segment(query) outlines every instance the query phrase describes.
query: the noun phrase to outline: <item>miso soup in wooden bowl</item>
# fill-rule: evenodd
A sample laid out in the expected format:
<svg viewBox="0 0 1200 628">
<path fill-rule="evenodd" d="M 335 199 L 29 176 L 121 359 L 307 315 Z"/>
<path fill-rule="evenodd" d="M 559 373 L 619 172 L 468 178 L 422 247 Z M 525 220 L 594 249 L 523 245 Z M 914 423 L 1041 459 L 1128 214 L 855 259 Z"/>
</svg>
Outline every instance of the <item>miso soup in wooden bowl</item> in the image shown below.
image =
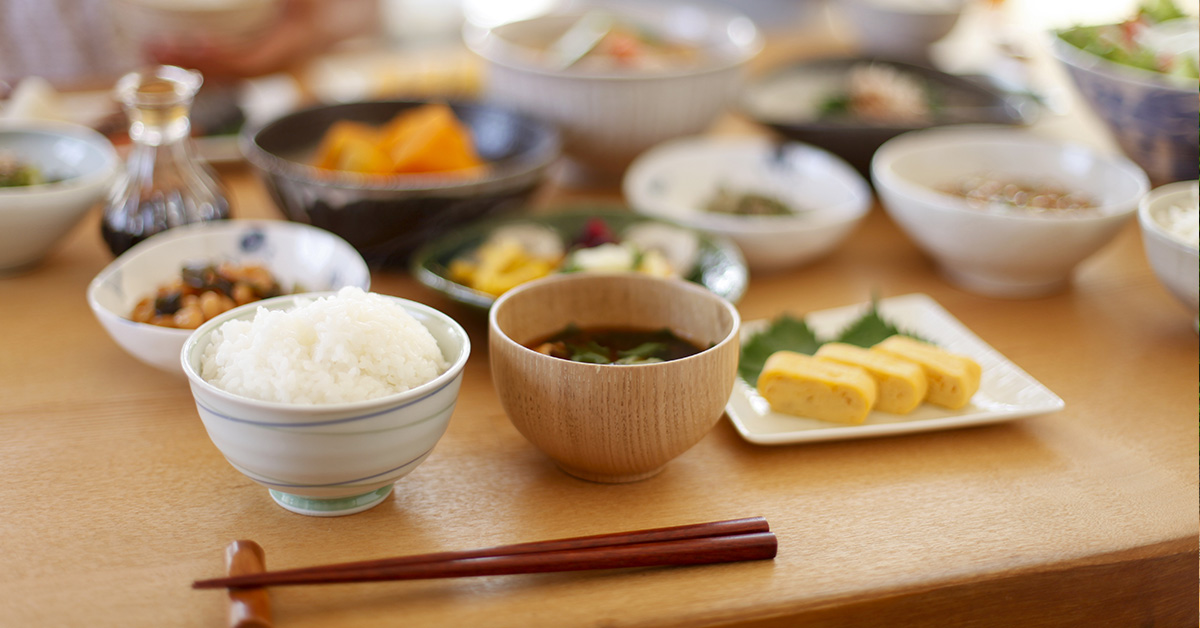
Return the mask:
<svg viewBox="0 0 1200 628">
<path fill-rule="evenodd" d="M 618 483 L 650 478 L 704 437 L 721 417 L 736 376 L 740 317 L 734 305 L 695 283 L 631 273 L 578 273 L 553 276 L 523 284 L 500 297 L 489 311 L 489 342 L 492 377 L 503 407 L 517 429 L 567 473 L 590 481 Z M 695 348 L 691 355 L 658 354 L 647 344 L 671 344 L 676 339 Z M 603 363 L 602 353 L 620 363 Z"/>
</svg>

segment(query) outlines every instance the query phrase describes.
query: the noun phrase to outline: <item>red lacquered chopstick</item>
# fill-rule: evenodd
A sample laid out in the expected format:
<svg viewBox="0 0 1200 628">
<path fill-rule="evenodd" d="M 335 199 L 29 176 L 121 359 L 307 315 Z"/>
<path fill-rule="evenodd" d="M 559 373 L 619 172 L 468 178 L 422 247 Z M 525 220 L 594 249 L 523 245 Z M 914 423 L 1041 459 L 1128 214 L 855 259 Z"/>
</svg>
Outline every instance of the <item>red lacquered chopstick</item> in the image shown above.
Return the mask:
<svg viewBox="0 0 1200 628">
<path fill-rule="evenodd" d="M 696 565 L 768 559 L 776 555 L 778 541 L 772 532 L 755 533 L 571 550 L 563 550 L 422 563 L 385 567 L 323 571 L 314 569 L 289 575 L 266 573 L 240 578 L 223 578 L 194 582 L 193 588 L 211 588 L 321 584 L 444 578 L 644 567 Z"/>
<path fill-rule="evenodd" d="M 339 572 L 360 573 L 374 570 L 389 569 L 415 565 L 461 561 L 494 557 L 513 557 L 529 554 L 616 547 L 673 541 L 722 537 L 769 532 L 769 526 L 763 517 L 749 518 L 634 531 L 593 535 L 469 550 L 450 551 L 269 572 L 257 574 L 197 581 L 192 586 L 201 588 L 268 586 L 283 579 L 317 575 L 325 576 Z"/>
</svg>

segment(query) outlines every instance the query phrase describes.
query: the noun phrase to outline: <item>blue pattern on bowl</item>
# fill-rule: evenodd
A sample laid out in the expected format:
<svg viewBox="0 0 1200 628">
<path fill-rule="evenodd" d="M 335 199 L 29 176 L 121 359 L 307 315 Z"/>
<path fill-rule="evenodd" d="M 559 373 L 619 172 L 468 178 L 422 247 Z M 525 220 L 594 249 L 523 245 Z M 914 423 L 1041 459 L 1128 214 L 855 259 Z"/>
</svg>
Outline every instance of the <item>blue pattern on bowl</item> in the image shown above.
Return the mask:
<svg viewBox="0 0 1200 628">
<path fill-rule="evenodd" d="M 1074 47 L 1055 37 L 1054 50 L 1083 98 L 1097 115 L 1105 122 L 1123 151 L 1147 173 L 1153 184 L 1159 184 L 1172 181 L 1197 179 L 1200 173 L 1200 135 L 1197 131 L 1200 115 L 1200 93 L 1194 83 L 1190 89 L 1177 82 L 1151 72 L 1118 65 Z"/>
</svg>

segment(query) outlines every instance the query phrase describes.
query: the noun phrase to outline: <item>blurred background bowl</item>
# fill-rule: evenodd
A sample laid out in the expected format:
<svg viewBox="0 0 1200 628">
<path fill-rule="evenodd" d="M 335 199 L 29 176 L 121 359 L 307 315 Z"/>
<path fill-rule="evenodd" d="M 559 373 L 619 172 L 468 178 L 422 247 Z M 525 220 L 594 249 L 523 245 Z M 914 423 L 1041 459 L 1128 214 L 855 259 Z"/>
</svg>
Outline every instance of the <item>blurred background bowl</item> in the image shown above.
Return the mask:
<svg viewBox="0 0 1200 628">
<path fill-rule="evenodd" d="M 643 154 L 631 165 L 624 178 L 623 190 L 629 204 L 638 212 L 732 239 L 740 248 L 750 270 L 767 272 L 796 267 L 813 261 L 831 252 L 856 228 L 871 208 L 871 192 L 865 180 L 845 162 L 828 152 L 805 144 L 790 142 L 778 143 L 755 137 L 694 137 L 672 140 Z M 715 213 L 705 209 L 722 189 L 734 195 L 750 193 L 775 198 L 795 211 L 783 216 L 751 216 Z"/>
<path fill-rule="evenodd" d="M 258 309 L 252 304 L 228 311 L 201 326 L 182 349 L 182 361 L 200 416 L 213 443 L 237 470 L 268 489 L 277 504 L 295 513 L 317 516 L 347 515 L 377 506 L 392 490 L 394 483 L 424 462 L 444 433 L 454 409 L 471 344 L 466 333 L 453 319 L 428 306 L 395 297 L 386 297 L 399 304 L 430 331 L 450 367 L 434 379 L 410 390 L 366 401 L 312 405 L 265 402 L 229 393 L 205 381 L 199 374 L 202 354 L 216 328 L 230 320 L 250 320 Z M 288 309 L 303 295 L 288 295 L 260 302 L 267 309 Z"/>
<path fill-rule="evenodd" d="M 1154 185 L 1183 180 L 1195 180 L 1200 174 L 1200 136 L 1195 130 L 1200 110 L 1196 79 L 1177 80 L 1166 75 L 1116 63 L 1078 48 L 1055 36 L 1052 45 L 1054 55 L 1065 69 L 1083 101 L 1105 124 L 1125 154 L 1145 170 Z"/>
<path fill-rule="evenodd" d="M 698 46 L 701 58 L 687 65 L 650 69 L 595 70 L 577 67 L 556 67 L 548 63 L 541 52 L 580 20 L 587 11 L 548 15 L 487 28 L 468 24 L 463 31 L 466 44 L 486 62 L 485 91 L 487 98 L 550 120 L 563 131 L 565 154 L 598 177 L 617 177 L 636 155 L 663 140 L 704 131 L 732 102 L 741 85 L 746 63 L 760 52 L 764 42 L 753 21 L 738 12 L 717 6 L 663 1 L 650 3 L 590 2 L 587 7 L 602 9 L 658 32 L 663 38 Z"/>
<path fill-rule="evenodd" d="M 180 364 L 180 351 L 193 330 L 163 327 L 130 320 L 131 311 L 141 299 L 154 296 L 158 288 L 180 277 L 182 267 L 189 264 L 207 265 L 226 261 L 239 264 L 256 263 L 266 266 L 284 290 L 320 291 L 335 290 L 345 286 L 356 286 L 366 290 L 370 284 L 369 270 L 363 258 L 346 242 L 332 233 L 310 226 L 280 221 L 225 220 L 200 223 L 170 229 L 139 243 L 114 260 L 90 282 L 86 298 L 99 322 L 118 345 L 141 362 L 172 374 L 184 375 Z"/>
<path fill-rule="evenodd" d="M 1198 181 L 1181 181 L 1156 188 L 1142 199 L 1139 205 L 1138 216 L 1145 252 L 1152 268 L 1160 281 L 1196 318 L 1200 313 L 1200 252 L 1193 236 L 1190 241 L 1181 234 L 1171 231 L 1172 214 L 1181 213 L 1190 207 L 1193 213 L 1197 207 Z"/>
<path fill-rule="evenodd" d="M 741 97 L 740 107 L 747 116 L 785 138 L 814 145 L 845 159 L 865 176 L 869 176 L 871 159 L 880 145 L 899 134 L 919 129 L 955 124 L 992 124 L 1025 125 L 1037 115 L 1037 105 L 1028 98 L 1005 93 L 979 82 L 918 65 L 871 57 L 821 59 L 796 63 L 768 74 L 752 83 Z M 883 66 L 922 85 L 937 102 L 927 121 L 868 120 L 850 114 L 834 116 L 823 115 L 822 109 L 830 99 L 847 93 L 847 76 L 852 70 L 871 65 Z"/>
<path fill-rule="evenodd" d="M 139 49 L 164 43 L 174 46 L 203 46 L 234 49 L 247 47 L 279 19 L 284 8 L 284 2 L 280 0 L 113 0 L 112 6 L 118 27 L 123 35 Z"/>
<path fill-rule="evenodd" d="M 413 250 L 425 242 L 486 216 L 502 213 L 523 205 L 545 180 L 548 168 L 559 156 L 560 142 L 557 130 L 543 121 L 494 105 L 449 103 L 455 114 L 470 130 L 479 156 L 489 165 L 486 173 L 476 178 L 438 173 L 378 175 L 326 170 L 310 165 L 320 140 L 336 121 L 351 120 L 379 127 L 400 112 L 427 103 L 420 101 L 378 101 L 318 106 L 289 114 L 256 129 L 246 130 L 241 139 L 242 150 L 265 183 L 284 215 L 290 220 L 310 224 L 340 235 L 356 248 L 372 266 L 404 266 Z"/>
<path fill-rule="evenodd" d="M 0 160 L 11 158 L 22 164 L 36 168 L 42 177 L 54 182 L 12 187 L 0 187 L 0 274 L 14 273 L 31 268 L 52 251 L 54 246 L 76 225 L 91 208 L 103 199 L 120 166 L 119 159 L 111 143 L 99 133 L 87 127 L 68 123 L 38 120 L 0 121 Z"/>
<path fill-rule="evenodd" d="M 866 56 L 888 58 L 926 65 L 930 64 L 929 49 L 930 45 L 948 35 L 957 23 L 967 1 L 963 0 L 841 0 L 834 4 L 847 21 L 855 34 L 859 51 Z"/>
<path fill-rule="evenodd" d="M 499 298 L 489 315 L 489 347 L 493 382 L 505 411 L 516 428 L 567 473 L 587 480 L 612 483 L 636 481 L 653 476 L 703 438 L 722 417 L 734 383 L 740 350 L 738 340 L 739 314 L 732 304 L 702 287 L 683 281 L 656 278 L 632 273 L 609 274 L 577 273 L 547 277 L 520 286 Z M 634 365 L 587 364 L 544 355 L 524 345 L 560 331 L 571 323 L 583 328 L 669 329 L 677 335 L 707 349 L 689 357 L 657 363 Z"/>
<path fill-rule="evenodd" d="M 933 258 L 943 276 L 962 289 L 987 296 L 1010 298 L 1032 298 L 1064 289 L 1077 265 L 1110 242 L 1136 211 L 1138 201 L 1148 189 L 1147 175 L 1125 157 L 1103 155 L 1088 147 L 1037 136 L 1031 132 L 999 127 L 955 126 L 912 132 L 888 141 L 878 151 L 872 165 L 872 178 L 884 208 L 901 229 L 926 253 Z M 967 200 L 938 190 L 977 175 L 1028 183 L 1052 183 L 1095 199 L 1097 206 L 1085 213 L 1063 216 L 1022 214 L 1018 212 L 994 212 L 973 208 Z"/>
</svg>

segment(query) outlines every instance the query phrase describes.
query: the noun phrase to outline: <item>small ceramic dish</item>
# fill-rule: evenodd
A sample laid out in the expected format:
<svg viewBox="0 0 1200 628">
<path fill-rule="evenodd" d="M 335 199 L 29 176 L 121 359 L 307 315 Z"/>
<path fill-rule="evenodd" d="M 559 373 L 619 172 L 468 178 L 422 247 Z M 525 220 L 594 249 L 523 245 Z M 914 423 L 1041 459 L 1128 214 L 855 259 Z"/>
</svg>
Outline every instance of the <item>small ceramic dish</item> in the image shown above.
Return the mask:
<svg viewBox="0 0 1200 628">
<path fill-rule="evenodd" d="M 183 376 L 179 360 L 180 349 L 194 330 L 163 327 L 132 321 L 129 317 L 136 304 L 144 298 L 153 296 L 159 287 L 179 277 L 183 266 L 189 264 L 208 264 L 226 261 L 241 264 L 253 262 L 266 266 L 285 290 L 325 291 L 353 285 L 368 290 L 370 283 L 369 270 L 363 258 L 345 241 L 333 234 L 307 225 L 277 221 L 226 220 L 173 228 L 139 243 L 114 260 L 90 282 L 87 292 L 87 300 L 97 319 L 117 344 L 141 362 L 172 374 Z"/>
<path fill-rule="evenodd" d="M 210 438 L 233 467 L 252 480 L 268 488 L 272 498 L 285 509 L 304 515 L 333 516 L 352 514 L 377 506 L 392 492 L 394 483 L 424 462 L 443 435 L 455 407 L 470 346 L 469 336 L 452 318 L 428 306 L 395 297 L 385 297 L 398 304 L 430 332 L 449 367 L 433 379 L 409 390 L 365 401 L 307 405 L 256 400 L 223 390 L 201 378 L 201 358 L 215 330 L 228 321 L 254 319 L 259 306 L 272 310 L 293 308 L 298 300 L 332 296 L 335 292 L 279 296 L 231 310 L 203 324 L 188 340 L 176 357 L 189 381 L 199 415 Z"/>
<path fill-rule="evenodd" d="M 1020 125 L 1028 123 L 1037 111 L 1035 105 L 1028 99 L 1003 93 L 977 82 L 922 66 L 884 59 L 861 57 L 824 59 L 799 63 L 769 74 L 748 87 L 740 103 L 741 109 L 751 118 L 785 138 L 814 145 L 840 156 L 864 174 L 868 173 L 871 159 L 877 148 L 886 141 L 904 132 L 948 124 L 977 123 Z M 912 78 L 922 85 L 935 105 L 927 121 L 875 122 L 852 116 L 823 116 L 821 112 L 826 103 L 846 92 L 846 75 L 855 67 L 878 65 Z"/>
<path fill-rule="evenodd" d="M 775 271 L 807 264 L 831 252 L 849 236 L 871 209 L 871 192 L 865 180 L 844 161 L 824 150 L 794 142 L 776 143 L 762 138 L 694 137 L 670 141 L 640 156 L 625 174 L 623 188 L 627 201 L 638 212 L 730 238 L 739 246 L 751 271 Z M 710 212 L 705 209 L 718 193 L 759 195 L 776 200 L 793 210 L 792 214 L 754 216 Z"/>
<path fill-rule="evenodd" d="M 743 257 L 737 246 L 724 237 L 708 235 L 670 222 L 649 218 L 615 208 L 593 209 L 578 208 L 563 212 L 485 221 L 462 228 L 428 244 L 412 256 L 411 271 L 418 281 L 457 302 L 483 309 L 489 308 L 496 299 L 494 295 L 479 291 L 452 279 L 449 267 L 454 260 L 468 255 L 479 248 L 496 230 L 518 226 L 533 226 L 557 235 L 561 242 L 568 243 L 578 236 L 591 221 L 599 220 L 618 235 L 635 226 L 651 224 L 670 226 L 695 238 L 696 261 L 682 276 L 686 279 L 702 285 L 725 299 L 737 303 L 748 286 L 748 271 Z"/>
<path fill-rule="evenodd" d="M 74 228 L 90 209 L 102 200 L 119 167 L 119 160 L 111 143 L 96 131 L 76 124 L 35 120 L 0 121 L 0 159 L 11 158 L 20 164 L 34 168 L 46 182 L 30 185 L 0 187 L 0 274 L 16 273 L 33 267 L 53 250 L 54 246 Z"/>
<path fill-rule="evenodd" d="M 1139 204 L 1138 215 L 1145 252 L 1150 264 L 1161 283 L 1196 317 L 1200 311 L 1200 252 L 1194 240 L 1189 242 L 1182 234 L 1171 231 L 1169 227 L 1173 219 L 1184 223 L 1183 214 L 1189 206 L 1194 212 L 1197 205 L 1198 181 L 1181 181 L 1156 188 L 1144 197 Z M 1191 223 L 1194 229 L 1195 219 Z"/>
</svg>

